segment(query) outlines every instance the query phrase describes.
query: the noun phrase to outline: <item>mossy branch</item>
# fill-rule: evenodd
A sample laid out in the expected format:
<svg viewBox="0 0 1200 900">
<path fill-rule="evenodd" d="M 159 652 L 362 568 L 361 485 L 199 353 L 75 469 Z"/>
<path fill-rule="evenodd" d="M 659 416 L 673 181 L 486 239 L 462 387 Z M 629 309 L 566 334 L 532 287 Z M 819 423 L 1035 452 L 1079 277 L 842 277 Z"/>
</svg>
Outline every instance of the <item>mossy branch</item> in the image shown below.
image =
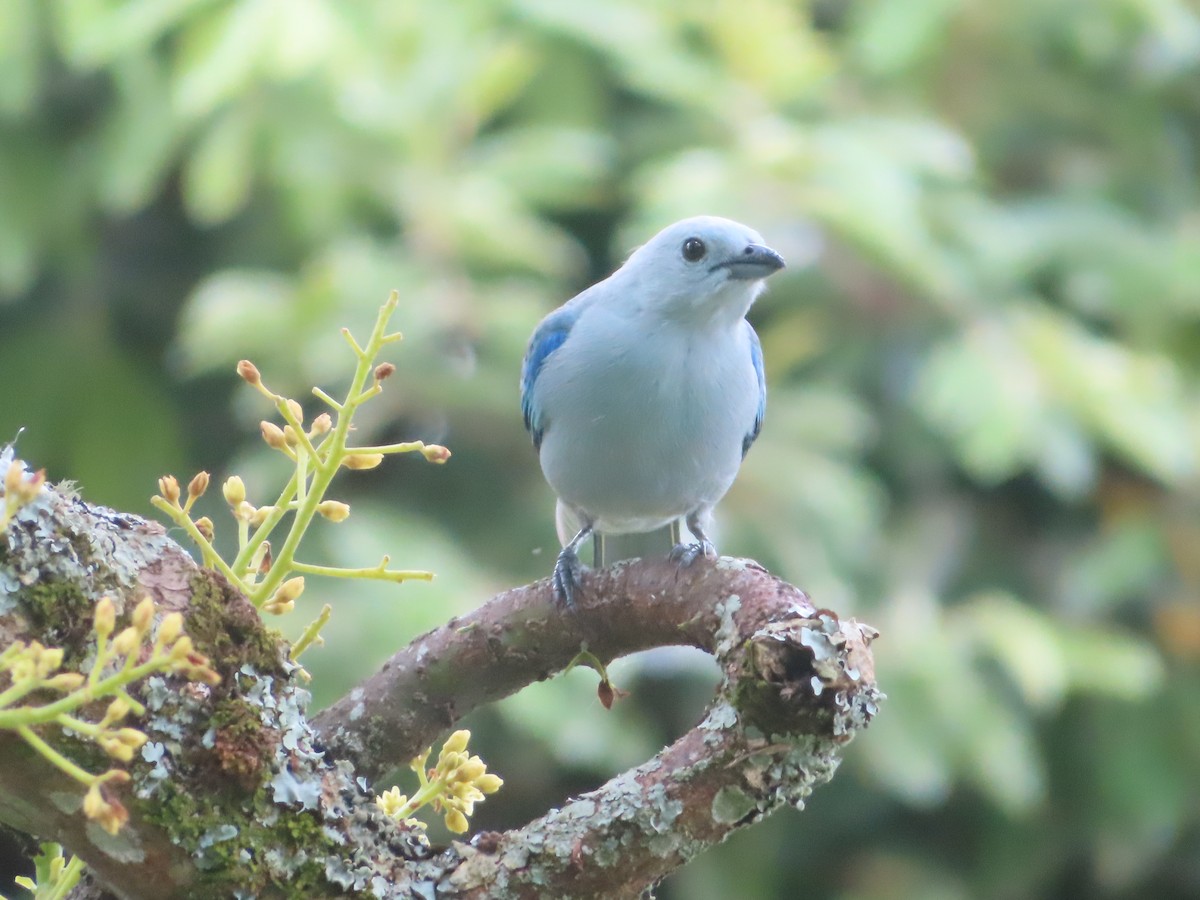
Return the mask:
<svg viewBox="0 0 1200 900">
<path fill-rule="evenodd" d="M 220 680 L 207 658 L 196 652 L 191 638 L 184 634 L 182 615 L 174 611 L 163 618 L 150 642 L 157 608 L 148 596 L 136 606 L 128 625 L 110 641 L 117 620 L 113 600 L 104 596 L 96 605 L 92 629 L 94 652 L 89 674 L 60 670 L 64 655 L 63 649 L 46 647 L 37 641 L 16 641 L 0 652 L 0 676 L 9 680 L 9 687 L 0 693 L 0 730 L 14 731 L 50 764 L 87 788 L 83 806 L 84 813 L 114 835 L 124 823 L 128 815 L 122 803 L 104 793 L 105 785 L 126 783 L 129 775 L 115 768 L 95 775 L 71 760 L 40 736 L 34 728 L 51 724 L 95 742 L 110 758 L 127 764 L 148 739 L 143 731 L 122 725 L 129 714 L 144 715 L 145 709 L 126 689 L 155 673 L 177 674 L 189 680 L 214 685 Z M 73 714 L 104 698 L 112 698 L 101 718 L 93 722 Z M 18 705 L 26 696 L 61 692 L 59 699 Z"/>
<path fill-rule="evenodd" d="M 136 696 L 148 712 L 139 726 L 150 738 L 130 765 L 129 835 L 139 850 L 103 843 L 104 832 L 49 799 L 62 793 L 63 775 L 17 736 L 0 730 L 0 818 L 20 830 L 55 838 L 83 859 L 98 880 L 137 900 L 242 894 L 266 896 L 283 884 L 290 897 L 344 897 L 379 886 L 397 896 L 419 895 L 425 884 L 455 884 L 459 897 L 496 897 L 501 888 L 516 897 L 632 897 L 698 853 L 786 803 L 799 804 L 813 787 L 830 777 L 846 741 L 870 719 L 879 696 L 870 670 L 869 629 L 815 608 L 802 593 L 741 560 L 699 561 L 683 573 L 667 561 L 627 564 L 595 572 L 585 578 L 576 616 L 563 616 L 546 581 L 507 592 L 470 614 L 420 638 L 316 721 L 320 735 L 304 714 L 297 673 L 252 606 L 215 573 L 203 572 L 155 526 L 45 490 L 11 523 L 0 584 L 22 584 L 15 614 L 0 613 L 0 631 L 29 643 L 58 634 L 70 659 L 88 656 L 88 633 L 69 635 L 80 609 L 95 609 L 87 587 L 101 580 L 152 594 L 159 609 L 183 612 L 188 630 L 224 679 L 212 691 L 143 691 Z M 364 784 L 383 767 L 411 760 L 453 726 L 457 716 L 570 664 L 583 642 L 601 666 L 619 655 L 663 644 L 693 643 L 715 654 L 726 676 L 703 722 L 653 760 L 519 829 L 460 842 L 434 854 L 416 827 L 388 819 Z M 473 799 L 468 784 L 483 792 L 468 757 L 425 773 L 427 786 L 453 770 L 460 795 L 418 784 L 412 797 Z M 45 548 L 58 541 L 92 549 L 60 570 Z M 42 739 L 60 750 L 61 735 L 48 734 Z"/>
</svg>

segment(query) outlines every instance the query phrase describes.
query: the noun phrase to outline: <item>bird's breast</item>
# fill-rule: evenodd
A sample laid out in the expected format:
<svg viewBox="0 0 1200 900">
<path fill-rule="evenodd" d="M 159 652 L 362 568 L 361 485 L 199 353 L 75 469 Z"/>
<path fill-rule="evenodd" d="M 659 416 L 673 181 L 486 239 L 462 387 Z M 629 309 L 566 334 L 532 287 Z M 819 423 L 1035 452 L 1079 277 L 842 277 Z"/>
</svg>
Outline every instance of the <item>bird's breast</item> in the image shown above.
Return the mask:
<svg viewBox="0 0 1200 900">
<path fill-rule="evenodd" d="M 613 520 L 626 516 L 649 528 L 651 518 L 666 522 L 701 505 L 715 503 L 730 486 L 740 464 L 742 443 L 755 418 L 759 392 L 744 328 L 722 333 L 689 332 L 660 323 L 637 326 L 621 320 L 598 320 L 570 335 L 574 346 L 548 360 L 538 380 L 539 401 L 546 427 L 540 454 L 544 475 L 561 499 L 597 517 Z"/>
</svg>

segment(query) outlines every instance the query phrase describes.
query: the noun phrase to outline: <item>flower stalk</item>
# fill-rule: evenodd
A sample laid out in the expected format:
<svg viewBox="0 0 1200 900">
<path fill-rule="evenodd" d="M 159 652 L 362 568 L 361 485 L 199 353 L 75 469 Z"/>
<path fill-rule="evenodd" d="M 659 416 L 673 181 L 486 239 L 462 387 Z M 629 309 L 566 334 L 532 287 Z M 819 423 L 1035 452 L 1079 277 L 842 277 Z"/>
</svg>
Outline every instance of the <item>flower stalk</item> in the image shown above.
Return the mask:
<svg viewBox="0 0 1200 900">
<path fill-rule="evenodd" d="M 317 514 L 334 524 L 343 521 L 352 513 L 349 504 L 326 498 L 333 479 L 342 468 L 357 470 L 375 468 L 386 455 L 418 452 L 434 464 L 444 463 L 451 454 L 446 447 L 415 441 L 368 447 L 348 446 L 352 418 L 361 405 L 382 392 L 382 381 L 396 370 L 393 364 L 375 360 L 384 347 L 401 339 L 401 334 L 387 332 L 387 324 L 400 299 L 395 291 L 381 308 L 367 342 L 361 345 L 346 328 L 341 332 L 356 358 L 355 370 L 343 399 L 337 401 L 318 387 L 311 393 L 332 410 L 317 415 L 306 429 L 301 403 L 270 390 L 256 365 L 244 359 L 238 366 L 238 375 L 273 404 L 283 424 L 263 420 L 260 429 L 264 442 L 289 460 L 293 473 L 273 504 L 255 507 L 241 479 L 232 475 L 223 485 L 224 498 L 237 524 L 238 550 L 233 561 L 225 561 L 214 549 L 212 523 L 190 518 L 191 506 L 208 486 L 208 473 L 200 473 L 189 483 L 186 502 L 182 502 L 177 480 L 164 475 L 152 503 L 179 525 L 200 548 L 203 564 L 219 570 L 262 611 L 281 615 L 292 610 L 303 584 L 302 574 L 399 582 L 432 579 L 432 572 L 389 569 L 387 556 L 377 567 L 346 568 L 308 564 L 295 558 L 301 541 Z M 289 514 L 292 522 L 273 553 L 268 541 Z"/>
<path fill-rule="evenodd" d="M 418 776 L 419 786 L 410 799 L 395 786 L 376 797 L 376 803 L 389 817 L 410 826 L 424 828 L 424 823 L 412 817 L 415 812 L 427 805 L 443 815 L 445 825 L 449 831 L 459 834 L 466 832 L 476 803 L 499 790 L 504 782 L 500 777 L 488 772 L 480 756 L 467 754 L 470 731 L 459 730 L 450 735 L 444 744 L 434 767 L 426 771 L 425 766 L 432 748 L 412 760 L 409 766 Z"/>
</svg>

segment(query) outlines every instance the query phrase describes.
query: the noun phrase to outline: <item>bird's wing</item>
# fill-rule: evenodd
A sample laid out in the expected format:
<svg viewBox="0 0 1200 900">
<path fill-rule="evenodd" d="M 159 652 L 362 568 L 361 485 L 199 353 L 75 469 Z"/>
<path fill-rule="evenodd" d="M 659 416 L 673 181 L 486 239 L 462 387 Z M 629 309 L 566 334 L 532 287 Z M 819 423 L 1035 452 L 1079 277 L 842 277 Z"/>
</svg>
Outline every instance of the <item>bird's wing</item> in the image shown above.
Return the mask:
<svg viewBox="0 0 1200 900">
<path fill-rule="evenodd" d="M 532 438 L 535 448 L 540 448 L 545 427 L 533 403 L 533 389 L 544 363 L 567 339 L 584 306 L 581 296 L 551 313 L 538 326 L 530 340 L 522 366 L 521 385 L 521 399 L 524 423 Z"/>
<path fill-rule="evenodd" d="M 758 402 L 755 418 L 752 426 L 743 439 L 743 458 L 757 438 L 761 430 L 765 413 L 766 397 L 766 387 L 761 343 L 753 327 L 746 321 L 745 325 L 749 336 L 751 361 L 757 378 L 758 394 Z"/>
</svg>

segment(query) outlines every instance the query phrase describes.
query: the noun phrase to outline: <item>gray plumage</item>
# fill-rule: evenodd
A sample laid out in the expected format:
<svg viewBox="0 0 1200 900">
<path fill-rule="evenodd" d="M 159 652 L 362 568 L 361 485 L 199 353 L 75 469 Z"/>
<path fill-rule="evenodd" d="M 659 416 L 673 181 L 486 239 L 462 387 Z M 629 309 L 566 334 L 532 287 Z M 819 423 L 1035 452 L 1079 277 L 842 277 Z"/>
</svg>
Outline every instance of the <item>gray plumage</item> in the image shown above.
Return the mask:
<svg viewBox="0 0 1200 900">
<path fill-rule="evenodd" d="M 563 548 L 554 572 L 559 596 L 570 605 L 581 568 L 575 552 L 588 535 L 642 534 L 686 522 L 696 540 L 672 551 L 683 564 L 716 553 L 707 535 L 712 509 L 733 483 L 745 452 L 758 434 L 766 405 L 760 342 L 744 316 L 764 287 L 764 279 L 785 264 L 754 230 L 726 219 L 698 216 L 669 226 L 633 253 L 621 268 L 547 316 L 535 331 L 526 354 L 522 378 L 522 407 L 546 479 L 558 497 L 557 522 Z"/>
</svg>

